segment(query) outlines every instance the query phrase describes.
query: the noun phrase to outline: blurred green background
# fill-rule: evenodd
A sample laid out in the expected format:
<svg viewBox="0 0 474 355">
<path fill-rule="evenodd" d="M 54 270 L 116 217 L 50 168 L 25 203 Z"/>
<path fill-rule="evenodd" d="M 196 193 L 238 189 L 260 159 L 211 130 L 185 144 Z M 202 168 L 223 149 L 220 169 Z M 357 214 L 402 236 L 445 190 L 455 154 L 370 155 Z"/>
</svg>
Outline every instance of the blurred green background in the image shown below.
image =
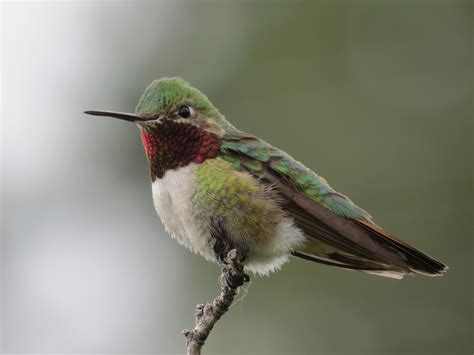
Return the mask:
<svg viewBox="0 0 474 355">
<path fill-rule="evenodd" d="M 143 90 L 156 77 L 180 75 L 202 90 L 236 127 L 253 133 L 295 156 L 368 211 L 383 227 L 451 266 L 443 278 L 411 277 L 398 281 L 293 260 L 270 278 L 254 277 L 246 297 L 219 322 L 205 345 L 204 354 L 471 354 L 473 350 L 472 291 L 472 161 L 472 1 L 353 1 L 244 2 L 137 2 L 2 3 L 2 266 L 2 352 L 180 354 L 185 350 L 181 329 L 192 326 L 194 305 L 211 299 L 217 292 L 218 268 L 185 250 L 167 235 L 153 209 L 148 170 L 136 128 L 124 122 L 87 117 L 80 112 L 86 109 L 133 110 Z"/>
</svg>

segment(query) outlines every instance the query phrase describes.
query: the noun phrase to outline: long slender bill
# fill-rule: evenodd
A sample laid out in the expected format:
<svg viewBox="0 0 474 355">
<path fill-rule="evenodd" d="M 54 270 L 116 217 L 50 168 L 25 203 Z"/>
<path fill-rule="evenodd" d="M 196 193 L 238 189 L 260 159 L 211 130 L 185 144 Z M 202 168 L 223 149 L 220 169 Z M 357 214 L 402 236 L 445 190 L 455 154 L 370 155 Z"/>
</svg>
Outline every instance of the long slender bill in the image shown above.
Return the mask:
<svg viewBox="0 0 474 355">
<path fill-rule="evenodd" d="M 109 111 L 101 111 L 87 110 L 89 111 L 84 111 L 85 114 L 96 116 L 100 116 L 111 117 L 131 122 L 140 121 L 144 121 L 145 119 L 134 114 L 128 113 L 117 112 Z"/>
</svg>

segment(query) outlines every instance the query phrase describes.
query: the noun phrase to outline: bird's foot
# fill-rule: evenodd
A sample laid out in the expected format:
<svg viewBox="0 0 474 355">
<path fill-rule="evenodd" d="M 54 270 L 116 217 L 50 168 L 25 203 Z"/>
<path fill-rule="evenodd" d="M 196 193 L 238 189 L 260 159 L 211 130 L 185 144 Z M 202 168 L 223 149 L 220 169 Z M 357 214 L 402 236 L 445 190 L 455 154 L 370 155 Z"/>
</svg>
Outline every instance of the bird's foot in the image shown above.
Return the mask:
<svg viewBox="0 0 474 355">
<path fill-rule="evenodd" d="M 223 258 L 223 276 L 226 283 L 231 289 L 236 289 L 244 284 L 244 283 L 249 281 L 250 279 L 249 275 L 244 272 L 244 268 L 241 261 L 245 260 L 245 256 L 239 253 L 236 249 L 231 249 Z"/>
<path fill-rule="evenodd" d="M 250 279 L 249 275 L 245 274 L 241 275 L 235 275 L 230 271 L 225 273 L 225 277 L 226 283 L 227 281 L 228 286 L 235 289 L 243 285 L 244 283 L 249 281 Z"/>
</svg>

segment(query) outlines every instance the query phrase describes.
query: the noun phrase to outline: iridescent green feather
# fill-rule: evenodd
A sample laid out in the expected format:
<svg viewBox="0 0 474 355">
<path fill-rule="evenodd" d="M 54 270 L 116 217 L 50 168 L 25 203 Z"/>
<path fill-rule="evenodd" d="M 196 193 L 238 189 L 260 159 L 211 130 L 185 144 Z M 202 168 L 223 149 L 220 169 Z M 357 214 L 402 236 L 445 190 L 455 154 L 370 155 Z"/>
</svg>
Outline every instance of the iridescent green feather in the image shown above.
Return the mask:
<svg viewBox="0 0 474 355">
<path fill-rule="evenodd" d="M 208 98 L 202 92 L 191 86 L 184 80 L 177 77 L 172 78 L 163 78 L 152 82 L 145 91 L 140 99 L 135 111 L 139 115 L 143 117 L 152 116 L 156 114 L 173 108 L 180 103 L 184 101 L 190 102 L 194 108 L 198 109 L 204 114 L 210 117 L 220 117 L 218 110 L 212 104 Z"/>
<path fill-rule="evenodd" d="M 198 206 L 200 210 L 206 210 L 214 219 L 224 221 L 227 226 L 232 226 L 233 230 L 240 234 L 242 238 L 253 238 L 258 241 L 264 241 L 272 238 L 278 224 L 282 218 L 281 213 L 276 203 L 268 197 L 264 188 L 255 181 L 252 177 L 237 170 L 234 165 L 223 159 L 218 158 L 207 160 L 196 167 L 196 189 L 191 201 Z"/>
<path fill-rule="evenodd" d="M 266 169 L 273 171 L 314 201 L 320 203 L 331 211 L 339 215 L 350 218 L 361 220 L 370 220 L 371 216 L 365 211 L 354 204 L 348 197 L 335 191 L 324 179 L 290 156 L 258 138 L 244 134 L 240 137 L 236 132 L 232 132 L 232 136 L 224 137 L 224 141 L 221 147 L 221 157 L 232 163 L 235 169 L 244 168 L 258 177 L 262 177 Z"/>
</svg>

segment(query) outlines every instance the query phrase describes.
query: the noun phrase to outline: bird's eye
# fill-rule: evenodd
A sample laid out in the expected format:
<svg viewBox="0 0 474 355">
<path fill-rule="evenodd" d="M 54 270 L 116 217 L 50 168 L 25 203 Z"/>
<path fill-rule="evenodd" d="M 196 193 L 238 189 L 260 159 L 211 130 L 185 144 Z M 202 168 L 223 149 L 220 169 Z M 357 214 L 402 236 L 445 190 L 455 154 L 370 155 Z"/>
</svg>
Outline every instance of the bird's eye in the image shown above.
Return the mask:
<svg viewBox="0 0 474 355">
<path fill-rule="evenodd" d="M 178 111 L 179 116 L 181 116 L 183 118 L 189 118 L 191 115 L 191 111 L 189 107 L 187 106 L 181 106 Z"/>
</svg>

